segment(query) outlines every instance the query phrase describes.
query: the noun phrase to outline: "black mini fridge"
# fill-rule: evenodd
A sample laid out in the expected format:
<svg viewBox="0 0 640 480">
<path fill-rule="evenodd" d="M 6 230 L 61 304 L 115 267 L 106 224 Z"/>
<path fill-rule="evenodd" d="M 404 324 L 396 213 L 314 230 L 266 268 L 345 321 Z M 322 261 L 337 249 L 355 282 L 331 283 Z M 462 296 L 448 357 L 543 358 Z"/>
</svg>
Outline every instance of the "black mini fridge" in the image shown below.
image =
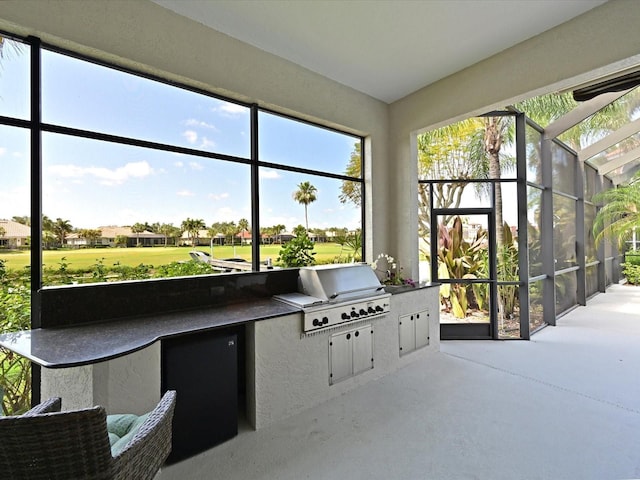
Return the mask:
<svg viewBox="0 0 640 480">
<path fill-rule="evenodd" d="M 238 344 L 237 333 L 226 330 L 192 334 L 161 341 L 161 388 L 163 393 L 168 390 L 177 390 L 177 395 L 172 434 L 172 450 L 167 460 L 168 464 L 177 462 L 204 451 L 237 435 L 238 429 Z"/>
</svg>

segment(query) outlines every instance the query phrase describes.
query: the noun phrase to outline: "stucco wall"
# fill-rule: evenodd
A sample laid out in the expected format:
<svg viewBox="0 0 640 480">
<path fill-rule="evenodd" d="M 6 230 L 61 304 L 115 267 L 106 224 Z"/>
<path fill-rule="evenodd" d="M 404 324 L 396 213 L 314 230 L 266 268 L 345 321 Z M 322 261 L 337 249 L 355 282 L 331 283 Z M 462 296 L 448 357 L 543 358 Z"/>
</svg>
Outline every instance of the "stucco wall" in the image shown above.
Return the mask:
<svg viewBox="0 0 640 480">
<path fill-rule="evenodd" d="M 42 368 L 41 398 L 61 397 L 63 410 L 86 408 L 96 405 L 104 406 L 108 413 L 129 413 L 142 414 L 152 410 L 160 399 L 161 388 L 160 381 L 160 342 L 156 343 L 140 351 L 108 361 L 80 367 L 56 369 Z"/>
</svg>

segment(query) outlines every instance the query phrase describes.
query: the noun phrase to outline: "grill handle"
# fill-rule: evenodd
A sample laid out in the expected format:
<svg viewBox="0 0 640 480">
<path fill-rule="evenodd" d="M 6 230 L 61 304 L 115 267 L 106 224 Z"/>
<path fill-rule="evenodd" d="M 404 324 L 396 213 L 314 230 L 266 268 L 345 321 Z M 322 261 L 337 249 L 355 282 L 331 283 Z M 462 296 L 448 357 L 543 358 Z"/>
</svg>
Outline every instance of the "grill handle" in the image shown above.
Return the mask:
<svg viewBox="0 0 640 480">
<path fill-rule="evenodd" d="M 373 289 L 377 292 L 377 291 L 384 290 L 384 286 L 380 285 L 374 285 L 372 286 L 359 288 L 357 289 L 347 290 L 339 292 L 333 294 L 328 298 L 332 299 L 336 299 L 339 295 L 345 294 L 356 293 L 365 291 L 369 291 Z"/>
</svg>

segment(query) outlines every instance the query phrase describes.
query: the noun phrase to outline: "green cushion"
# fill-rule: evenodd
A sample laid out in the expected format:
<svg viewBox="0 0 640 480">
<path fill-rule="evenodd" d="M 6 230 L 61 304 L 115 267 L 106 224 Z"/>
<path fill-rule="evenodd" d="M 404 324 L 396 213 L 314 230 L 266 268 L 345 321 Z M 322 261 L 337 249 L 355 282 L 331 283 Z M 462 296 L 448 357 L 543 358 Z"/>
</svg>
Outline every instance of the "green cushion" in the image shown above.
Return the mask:
<svg viewBox="0 0 640 480">
<path fill-rule="evenodd" d="M 107 428 L 112 455 L 117 456 L 127 444 L 134 436 L 139 428 L 147 418 L 149 413 L 140 416 L 132 414 L 116 414 L 107 416 Z"/>
</svg>

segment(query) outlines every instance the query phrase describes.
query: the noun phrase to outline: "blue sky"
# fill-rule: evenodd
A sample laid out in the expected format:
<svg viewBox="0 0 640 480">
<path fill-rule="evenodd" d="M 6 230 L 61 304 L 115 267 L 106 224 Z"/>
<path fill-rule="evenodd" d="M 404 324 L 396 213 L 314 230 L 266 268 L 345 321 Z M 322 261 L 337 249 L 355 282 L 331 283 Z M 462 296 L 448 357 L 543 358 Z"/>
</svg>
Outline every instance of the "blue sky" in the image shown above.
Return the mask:
<svg viewBox="0 0 640 480">
<path fill-rule="evenodd" d="M 104 225 L 129 225 L 136 222 L 155 222 L 179 224 L 187 217 L 203 219 L 207 224 L 251 218 L 249 166 L 224 161 L 46 133 L 43 137 L 43 213 L 50 217 L 68 219 L 75 228 L 93 228 Z M 249 158 L 249 109 L 239 106 L 45 51 L 43 55 L 43 122 L 50 123 Z M 356 228 L 360 226 L 360 213 L 352 204 L 342 205 L 338 200 L 340 181 L 264 168 L 260 172 L 261 227 L 284 224 L 288 230 L 304 222 L 304 207 L 293 200 L 292 195 L 300 182 L 309 181 L 318 189 L 316 202 L 309 205 L 309 226 L 318 228 L 341 227 Z M 265 161 L 343 174 L 357 139 L 267 114 L 260 113 L 260 159 Z M 0 218 L 29 214 L 29 135 L 22 129 L 0 126 L 0 164 L 2 169 L 3 187 L 0 193 Z M 7 55 L 2 61 L 0 73 L 0 114 L 26 118 L 28 110 L 28 52 L 25 48 L 22 53 Z"/>
</svg>

